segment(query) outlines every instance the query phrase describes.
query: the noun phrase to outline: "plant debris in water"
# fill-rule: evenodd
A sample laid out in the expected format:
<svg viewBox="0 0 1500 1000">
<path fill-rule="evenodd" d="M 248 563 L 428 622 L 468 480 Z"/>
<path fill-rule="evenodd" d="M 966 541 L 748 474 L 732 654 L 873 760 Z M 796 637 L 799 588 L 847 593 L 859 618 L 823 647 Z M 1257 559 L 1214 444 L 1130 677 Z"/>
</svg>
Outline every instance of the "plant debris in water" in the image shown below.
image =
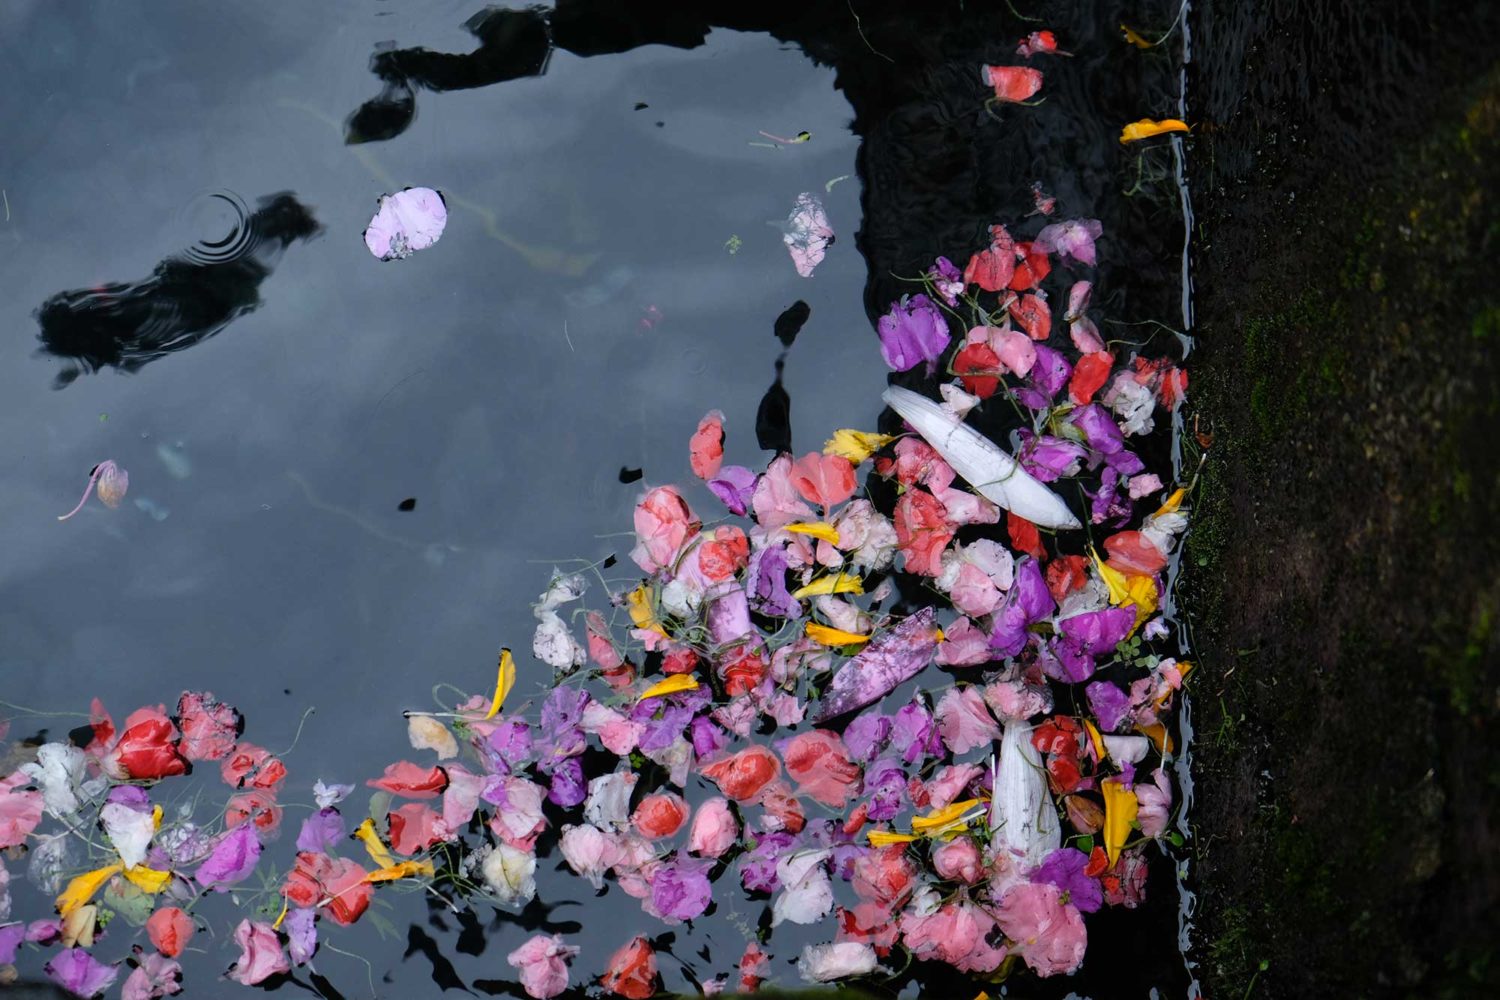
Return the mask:
<svg viewBox="0 0 1500 1000">
<path fill-rule="evenodd" d="M 907 423 L 894 434 L 837 428 L 818 452 L 777 454 L 763 470 L 728 463 L 726 417 L 710 411 L 688 441 L 695 487 L 650 487 L 634 509 L 634 576 L 606 580 L 602 566 L 553 575 L 534 607 L 533 656 L 553 670 L 536 713 L 506 706 L 518 672 L 509 649 L 502 651 L 493 692 L 404 716 L 413 756 L 360 779 L 377 793 L 366 816 L 344 806 L 356 784 L 312 784 L 316 808 L 299 822 L 292 850 L 274 848 L 290 774 L 281 757 L 246 739 L 241 714 L 206 692 L 184 692 L 174 707 L 144 705 L 117 723 L 97 700 L 73 739 L 17 746 L 0 778 L 0 847 L 55 904 L 55 915 L 0 924 L 0 966 L 25 949 L 50 950 L 46 974 L 77 997 L 98 996 L 123 977 L 123 996 L 140 1000 L 181 991 L 180 955 L 208 921 L 196 904 L 226 892 L 243 913 L 211 935 L 239 984 L 277 983 L 366 913 L 376 893 L 413 886 L 458 909 L 481 905 L 517 910 L 533 900 L 543 832 L 575 876 L 636 898 L 645 917 L 669 927 L 704 916 L 718 899 L 766 900 L 770 921 L 703 990 L 754 990 L 769 977 L 780 924 L 814 926 L 823 939 L 796 955 L 798 974 L 810 983 L 890 979 L 916 962 L 940 963 L 990 983 L 1016 973 L 1063 976 L 1080 968 L 1089 945 L 1089 914 L 1142 903 L 1148 856 L 1170 841 L 1173 706 L 1192 665 L 1158 653 L 1167 563 L 1187 523 L 1187 485 L 1146 464 L 1135 446 L 1184 401 L 1187 375 L 1167 359 L 1128 355 L 1101 338 L 1090 312 L 1097 220 L 1054 218 L 1058 202 L 1036 189 L 1036 220 L 996 224 L 962 269 L 941 257 L 879 323 L 880 350 L 893 371 L 945 372 L 937 400 L 895 387 L 884 397 Z M 366 236 L 372 252 L 389 260 L 436 241 L 445 215 L 437 192 L 412 189 L 387 198 Z M 573 968 L 581 949 L 559 934 L 537 933 L 505 956 L 528 997 L 553 997 L 585 982 Z M 633 935 L 588 976 L 609 995 L 645 999 L 663 987 L 652 938 Z M 800 274 L 811 275 L 831 234 L 816 197 L 800 195 L 786 239 Z M 181 796 L 168 812 L 156 787 L 198 769 L 223 782 L 222 803 Z M 984 67 L 1000 101 L 1024 102 L 1040 90 L 1041 74 L 1023 67 Z M 967 421 L 991 408 L 1012 411 L 1022 424 L 1004 449 Z M 124 495 L 124 471 L 105 461 L 89 480 L 110 507 Z M 1024 40 L 1020 54 L 1060 54 L 1049 34 Z M 11 915 L 10 872 L 0 863 L 0 922 Z M 807 307 L 776 331 L 788 347 Z"/>
<path fill-rule="evenodd" d="M 690 466 L 721 513 L 707 523 L 682 487 L 652 487 L 636 507 L 634 561 L 642 575 L 588 608 L 589 575 L 556 573 L 537 603 L 532 653 L 556 674 L 535 718 L 504 710 L 516 666 L 506 652 L 495 692 L 405 719 L 415 759 L 394 762 L 364 783 L 390 796 L 379 815 L 347 816 L 340 806 L 354 785 L 314 786 L 318 809 L 300 823 L 291 859 L 271 850 L 289 770 L 277 756 L 243 738 L 240 714 L 206 692 L 183 693 L 174 711 L 147 705 L 117 723 L 96 701 L 85 743 L 46 742 L 0 781 L 0 847 L 30 851 L 29 875 L 56 900 L 57 916 L 0 926 L 0 963 L 14 960 L 17 947 L 57 948 L 46 970 L 63 988 L 92 997 L 123 976 L 127 997 L 161 996 L 179 989 L 177 956 L 198 926 L 192 906 L 201 896 L 271 878 L 274 899 L 217 935 L 235 956 L 230 978 L 251 986 L 308 962 L 322 937 L 358 920 L 386 883 L 421 884 L 458 906 L 522 907 L 534 897 L 544 801 L 565 812 L 557 847 L 570 870 L 598 887 L 611 882 L 666 926 L 702 917 L 717 895 L 769 899 L 772 930 L 716 982 L 751 989 L 768 974 L 778 924 L 826 927 L 827 939 L 797 957 L 801 977 L 819 982 L 889 975 L 915 959 L 998 980 L 1022 964 L 1043 977 L 1075 971 L 1088 948 L 1087 913 L 1142 901 L 1147 854 L 1167 832 L 1171 810 L 1169 712 L 1190 665 L 1153 654 L 1166 562 L 1186 522 L 1185 487 L 1169 488 L 1130 446 L 1184 399 L 1185 375 L 1167 362 L 1117 356 L 1089 335 L 1069 351 L 1053 348 L 1044 283 L 1091 262 L 1098 223 L 1069 219 L 1019 241 L 998 224 L 961 274 L 946 259 L 934 263 L 922 292 L 894 304 L 879 333 L 892 368 L 944 364 L 954 376 L 937 403 L 901 389 L 887 394 L 915 429 L 895 435 L 841 428 L 818 453 L 778 455 L 761 471 L 726 463 L 725 417 L 710 412 L 691 437 Z M 528 995 L 549 998 L 568 988 L 579 949 L 558 935 L 538 934 L 507 955 Z M 649 997 L 661 979 L 648 938 L 624 939 L 599 980 L 617 996 Z M 221 810 L 164 812 L 151 787 L 193 769 L 217 771 L 228 792 Z M 1014 459 L 963 422 L 974 407 L 1000 405 L 1028 415 Z M 94 941 L 100 921 L 135 906 L 152 949 L 129 957 L 129 933 Z M 1062 494 L 1081 495 L 1101 547 L 1084 546 Z M 897 601 L 898 581 L 918 581 L 923 602 Z M 1070 324 L 1084 323 L 1087 295 L 1071 295 Z M 1037 529 L 1037 496 L 1060 533 Z M 96 473 L 102 495 L 118 470 L 104 462 Z"/>
</svg>

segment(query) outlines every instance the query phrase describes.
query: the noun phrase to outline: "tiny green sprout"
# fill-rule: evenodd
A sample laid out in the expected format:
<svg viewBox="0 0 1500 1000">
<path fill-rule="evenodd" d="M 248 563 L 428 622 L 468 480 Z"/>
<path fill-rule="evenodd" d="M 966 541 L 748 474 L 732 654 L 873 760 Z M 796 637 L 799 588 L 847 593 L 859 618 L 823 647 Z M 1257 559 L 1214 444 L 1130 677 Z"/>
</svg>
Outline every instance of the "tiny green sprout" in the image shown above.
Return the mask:
<svg viewBox="0 0 1500 1000">
<path fill-rule="evenodd" d="M 736 255 L 742 247 L 743 242 L 737 234 L 732 234 L 729 239 L 725 241 L 724 246 L 730 255 Z"/>
</svg>

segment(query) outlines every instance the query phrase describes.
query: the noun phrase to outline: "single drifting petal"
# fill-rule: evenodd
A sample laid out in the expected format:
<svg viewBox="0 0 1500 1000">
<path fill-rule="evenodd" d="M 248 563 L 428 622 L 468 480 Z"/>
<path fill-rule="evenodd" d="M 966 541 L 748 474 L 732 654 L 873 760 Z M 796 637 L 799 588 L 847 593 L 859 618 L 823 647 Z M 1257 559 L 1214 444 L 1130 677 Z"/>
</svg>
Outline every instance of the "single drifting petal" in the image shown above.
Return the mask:
<svg viewBox="0 0 1500 1000">
<path fill-rule="evenodd" d="M 1183 121 L 1174 119 L 1160 120 L 1142 119 L 1123 127 L 1119 141 L 1123 144 L 1138 141 L 1168 133 L 1189 131 L 1189 126 Z"/>
<path fill-rule="evenodd" d="M 883 394 L 884 401 L 901 416 L 945 459 L 955 472 L 987 499 L 1039 526 L 1057 529 L 1075 529 L 1082 526 L 1062 499 L 1022 469 L 1009 454 L 968 426 L 957 421 L 936 403 L 906 389 L 891 386 Z"/>
<path fill-rule="evenodd" d="M 827 247 L 834 242 L 834 234 L 821 201 L 813 193 L 805 192 L 798 196 L 793 209 L 787 220 L 783 238 L 799 274 L 803 277 L 811 277 L 815 268 L 825 257 Z"/>
<path fill-rule="evenodd" d="M 402 259 L 437 242 L 445 228 L 448 214 L 445 201 L 440 192 L 423 186 L 381 196 L 378 210 L 364 233 L 364 241 L 372 254 L 382 260 Z"/>
</svg>

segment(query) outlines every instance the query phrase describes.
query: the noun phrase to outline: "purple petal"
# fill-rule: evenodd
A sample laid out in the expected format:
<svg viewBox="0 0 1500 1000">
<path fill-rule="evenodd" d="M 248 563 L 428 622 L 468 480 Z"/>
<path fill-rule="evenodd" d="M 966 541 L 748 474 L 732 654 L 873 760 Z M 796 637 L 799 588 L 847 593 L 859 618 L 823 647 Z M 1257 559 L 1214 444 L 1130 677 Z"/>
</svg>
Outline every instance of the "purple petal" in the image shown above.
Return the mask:
<svg viewBox="0 0 1500 1000">
<path fill-rule="evenodd" d="M 253 824 L 248 821 L 222 835 L 216 843 L 209 856 L 197 870 L 194 877 L 205 888 L 230 886 L 244 880 L 254 869 L 261 853 L 262 847 L 255 833 Z"/>
<path fill-rule="evenodd" d="M 925 294 L 917 294 L 893 303 L 889 312 L 878 321 L 877 329 L 881 342 L 882 355 L 889 367 L 897 371 L 907 371 L 924 362 L 931 367 L 947 348 L 951 340 L 946 320 L 936 305 Z"/>
<path fill-rule="evenodd" d="M 927 607 L 908 617 L 892 630 L 879 636 L 857 655 L 839 668 L 819 706 L 815 721 L 820 722 L 876 701 L 919 672 L 932 660 L 938 646 L 934 608 Z"/>
<path fill-rule="evenodd" d="M 748 511 L 757 478 L 755 473 L 748 468 L 736 465 L 722 467 L 717 477 L 708 481 L 707 486 L 725 505 L 731 512 L 738 516 L 744 516 Z"/>
<path fill-rule="evenodd" d="M 44 971 L 56 983 L 77 997 L 88 998 L 98 996 L 113 984 L 119 973 L 119 968 L 98 961 L 86 950 L 79 948 L 71 948 L 61 952 L 44 966 Z"/>
<path fill-rule="evenodd" d="M 326 853 L 329 849 L 338 845 L 345 836 L 345 827 L 339 811 L 334 808 L 326 808 L 313 813 L 304 820 L 296 841 L 297 850 L 315 853 Z"/>
<path fill-rule="evenodd" d="M 292 961 L 300 966 L 312 958 L 317 948 L 316 913 L 312 908 L 292 910 L 282 925 L 288 939 L 288 947 Z"/>
</svg>

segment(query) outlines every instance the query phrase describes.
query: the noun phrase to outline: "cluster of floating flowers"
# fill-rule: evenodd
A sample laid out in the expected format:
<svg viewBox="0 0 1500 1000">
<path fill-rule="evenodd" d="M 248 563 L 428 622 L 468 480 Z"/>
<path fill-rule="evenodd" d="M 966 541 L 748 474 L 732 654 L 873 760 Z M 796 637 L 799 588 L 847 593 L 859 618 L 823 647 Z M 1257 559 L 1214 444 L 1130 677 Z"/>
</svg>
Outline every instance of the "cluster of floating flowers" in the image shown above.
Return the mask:
<svg viewBox="0 0 1500 1000">
<path fill-rule="evenodd" d="M 56 917 L 0 924 L 0 964 L 14 961 L 18 947 L 56 948 L 45 970 L 77 996 L 98 996 L 123 974 L 123 997 L 144 1000 L 181 990 L 178 956 L 199 925 L 198 901 L 257 879 L 276 886 L 271 904 L 237 922 L 230 979 L 253 986 L 310 961 L 329 926 L 358 922 L 381 883 L 418 883 L 457 905 L 525 906 L 535 895 L 539 842 L 597 888 L 611 882 L 667 926 L 703 917 L 726 894 L 770 901 L 769 933 L 748 941 L 736 972 L 705 983 L 705 992 L 754 988 L 769 975 L 774 929 L 785 922 L 826 928 L 827 940 L 800 951 L 797 971 L 812 982 L 882 975 L 917 959 L 995 981 L 1022 963 L 1043 977 L 1077 970 L 1087 951 L 1087 913 L 1142 901 L 1148 852 L 1171 831 L 1171 708 L 1189 665 L 1151 651 L 1168 630 L 1158 615 L 1169 557 L 1186 523 L 1184 486 L 1162 483 L 1131 447 L 1184 398 L 1186 376 L 1168 361 L 1119 356 L 1089 317 L 1090 282 L 1072 281 L 1064 324 L 1054 325 L 1043 282 L 1093 264 L 1097 221 L 1047 223 L 1028 241 L 999 226 L 962 271 L 943 258 L 879 323 L 882 352 L 893 370 L 945 369 L 940 402 L 897 387 L 884 398 L 906 422 L 895 435 L 839 429 L 820 453 L 776 456 L 762 472 L 725 463 L 723 416 L 711 412 L 690 439 L 690 465 L 722 512 L 708 524 L 674 486 L 651 488 L 636 508 L 634 561 L 643 574 L 610 594 L 607 610 L 585 609 L 588 574 L 555 574 L 535 611 L 534 655 L 556 672 L 535 721 L 503 710 L 516 670 L 507 651 L 493 697 L 473 696 L 445 713 L 406 713 L 411 745 L 431 760 L 395 762 L 366 784 L 387 793 L 375 815 L 346 816 L 339 806 L 353 786 L 315 784 L 316 809 L 301 823 L 291 864 L 267 875 L 288 772 L 279 757 L 243 739 L 240 713 L 203 692 L 135 712 L 117 726 L 96 702 L 88 738 L 15 748 L 25 761 L 0 777 L 0 848 L 56 901 Z M 558 935 L 536 934 L 507 956 L 528 996 L 564 993 L 578 948 Z M 211 822 L 153 802 L 154 787 L 194 768 L 216 768 L 232 794 Z M 649 939 L 623 940 L 598 983 L 617 997 L 651 997 L 661 982 Z M 1021 419 L 1014 457 L 966 421 L 976 407 L 999 407 Z M 0 922 L 10 917 L 9 874 L 0 864 Z"/>
</svg>

